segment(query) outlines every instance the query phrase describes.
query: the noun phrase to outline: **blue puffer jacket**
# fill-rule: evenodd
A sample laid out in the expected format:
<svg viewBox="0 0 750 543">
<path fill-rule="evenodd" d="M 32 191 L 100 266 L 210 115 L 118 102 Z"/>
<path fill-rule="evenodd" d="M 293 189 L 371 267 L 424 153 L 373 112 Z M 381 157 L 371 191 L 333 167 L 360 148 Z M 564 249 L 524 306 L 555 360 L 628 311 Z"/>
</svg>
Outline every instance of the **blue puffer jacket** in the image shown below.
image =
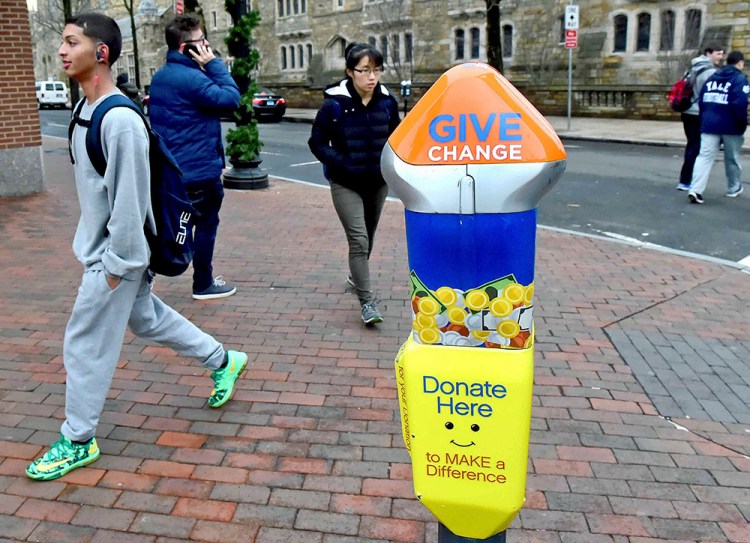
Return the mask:
<svg viewBox="0 0 750 543">
<path fill-rule="evenodd" d="M 155 73 L 151 82 L 149 111 L 152 128 L 161 135 L 183 172 L 186 185 L 219 178 L 225 163 L 221 134 L 220 116 L 229 113 L 239 106 L 240 95 L 237 85 L 220 59 L 211 60 L 202 71 L 198 64 L 178 51 L 170 50 L 167 54 L 167 63 Z"/>
<path fill-rule="evenodd" d="M 734 65 L 726 65 L 711 76 L 701 90 L 700 101 L 701 132 L 710 134 L 741 135 L 745 132 L 747 125 L 748 96 L 750 92 L 748 80 L 742 72 Z"/>
<path fill-rule="evenodd" d="M 325 100 L 315 119 L 308 144 L 313 154 L 324 164 L 327 177 L 334 182 L 360 192 L 380 188 L 385 182 L 381 174 L 380 163 L 382 152 L 388 138 L 400 122 L 397 99 L 381 83 L 375 87 L 373 95 L 367 105 L 363 104 L 351 81 L 347 79 L 338 84 L 329 87 L 324 91 Z"/>
</svg>

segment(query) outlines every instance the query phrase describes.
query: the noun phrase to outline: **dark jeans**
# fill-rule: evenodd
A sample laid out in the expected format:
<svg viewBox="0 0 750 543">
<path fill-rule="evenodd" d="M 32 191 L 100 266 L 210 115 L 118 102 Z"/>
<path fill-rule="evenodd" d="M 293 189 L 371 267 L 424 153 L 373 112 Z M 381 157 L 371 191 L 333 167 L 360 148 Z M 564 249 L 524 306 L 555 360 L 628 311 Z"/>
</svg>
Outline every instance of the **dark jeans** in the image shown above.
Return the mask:
<svg viewBox="0 0 750 543">
<path fill-rule="evenodd" d="M 224 191 L 221 179 L 216 179 L 187 185 L 188 196 L 199 216 L 195 217 L 193 234 L 194 244 L 193 269 L 193 292 L 200 292 L 210 287 L 214 282 L 212 261 L 219 222 L 219 213 L 224 195 Z"/>
<path fill-rule="evenodd" d="M 684 154 L 684 160 L 680 175 L 680 183 L 690 185 L 692 178 L 695 161 L 700 151 L 701 142 L 700 119 L 699 115 L 691 115 L 682 113 L 681 117 L 685 134 L 687 139 L 687 142 Z"/>
</svg>

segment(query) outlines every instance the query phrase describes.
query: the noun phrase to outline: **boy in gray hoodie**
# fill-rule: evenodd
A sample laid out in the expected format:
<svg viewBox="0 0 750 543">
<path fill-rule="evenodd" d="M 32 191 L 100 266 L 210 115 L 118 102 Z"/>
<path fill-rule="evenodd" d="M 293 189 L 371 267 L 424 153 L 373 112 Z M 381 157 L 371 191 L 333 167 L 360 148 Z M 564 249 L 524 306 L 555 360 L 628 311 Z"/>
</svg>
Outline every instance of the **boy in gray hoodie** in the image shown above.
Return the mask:
<svg viewBox="0 0 750 543">
<path fill-rule="evenodd" d="M 208 401 L 210 407 L 219 407 L 230 399 L 237 380 L 247 364 L 247 354 L 236 351 L 225 351 L 223 346 L 164 303 L 151 292 L 152 274 L 147 270 L 150 254 L 143 223 L 153 218 L 150 199 L 149 139 L 144 123 L 138 114 L 126 108 L 114 108 L 104 116 L 101 126 L 102 144 L 107 166 L 103 177 L 98 174 L 89 160 L 85 144 L 87 128 L 76 124 L 72 137 L 72 155 L 74 159 L 76 184 L 81 213 L 73 244 L 74 253 L 84 267 L 83 277 L 64 338 L 63 356 L 66 373 L 66 419 L 62 425 L 60 437 L 45 454 L 33 461 L 26 469 L 27 477 L 38 480 L 57 479 L 72 470 L 95 461 L 101 455 L 94 435 L 118 361 L 126 328 L 141 337 L 148 338 L 170 347 L 182 355 L 197 358 L 207 368 L 213 370 L 214 389 Z M 121 33 L 114 20 L 100 13 L 84 13 L 67 21 L 58 53 L 67 74 L 80 83 L 85 96 L 80 118 L 88 121 L 96 107 L 108 97 L 119 92 L 112 79 L 111 66 L 121 53 Z"/>
<path fill-rule="evenodd" d="M 700 118 L 700 106 L 698 99 L 701 90 L 706 81 L 712 76 L 723 59 L 724 53 L 723 49 L 715 45 L 710 45 L 703 48 L 703 54 L 692 59 L 690 69 L 693 82 L 693 95 L 691 107 L 680 114 L 687 141 L 677 190 L 685 191 L 689 190 L 695 162 L 700 150 L 701 141 Z"/>
</svg>

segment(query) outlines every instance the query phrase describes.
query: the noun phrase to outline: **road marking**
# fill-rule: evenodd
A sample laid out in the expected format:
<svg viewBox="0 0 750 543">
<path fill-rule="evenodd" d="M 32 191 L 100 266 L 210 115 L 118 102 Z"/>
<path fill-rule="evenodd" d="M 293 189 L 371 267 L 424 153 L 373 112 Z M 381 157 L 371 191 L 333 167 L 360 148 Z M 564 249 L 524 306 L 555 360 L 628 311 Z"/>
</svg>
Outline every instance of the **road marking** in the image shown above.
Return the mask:
<svg viewBox="0 0 750 543">
<path fill-rule="evenodd" d="M 261 153 L 259 154 L 274 156 L 286 156 L 285 154 L 281 153 L 276 153 L 265 151 L 261 151 Z"/>
<path fill-rule="evenodd" d="M 738 264 L 748 267 L 750 267 L 750 255 L 738 261 Z"/>
<path fill-rule="evenodd" d="M 320 162 L 316 160 L 316 161 L 307 162 L 291 164 L 290 167 L 296 167 L 309 165 L 320 164 Z"/>
</svg>

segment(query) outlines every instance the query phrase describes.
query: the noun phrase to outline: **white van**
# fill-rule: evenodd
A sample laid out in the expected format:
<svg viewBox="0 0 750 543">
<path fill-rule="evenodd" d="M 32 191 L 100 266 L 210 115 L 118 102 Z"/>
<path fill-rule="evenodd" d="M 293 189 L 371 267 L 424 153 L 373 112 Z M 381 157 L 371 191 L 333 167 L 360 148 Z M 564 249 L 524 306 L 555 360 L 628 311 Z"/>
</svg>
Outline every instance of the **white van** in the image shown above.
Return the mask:
<svg viewBox="0 0 750 543">
<path fill-rule="evenodd" d="M 39 109 L 46 107 L 59 107 L 63 108 L 67 107 L 69 96 L 68 90 L 66 84 L 61 81 L 36 81 L 36 96 Z"/>
</svg>

